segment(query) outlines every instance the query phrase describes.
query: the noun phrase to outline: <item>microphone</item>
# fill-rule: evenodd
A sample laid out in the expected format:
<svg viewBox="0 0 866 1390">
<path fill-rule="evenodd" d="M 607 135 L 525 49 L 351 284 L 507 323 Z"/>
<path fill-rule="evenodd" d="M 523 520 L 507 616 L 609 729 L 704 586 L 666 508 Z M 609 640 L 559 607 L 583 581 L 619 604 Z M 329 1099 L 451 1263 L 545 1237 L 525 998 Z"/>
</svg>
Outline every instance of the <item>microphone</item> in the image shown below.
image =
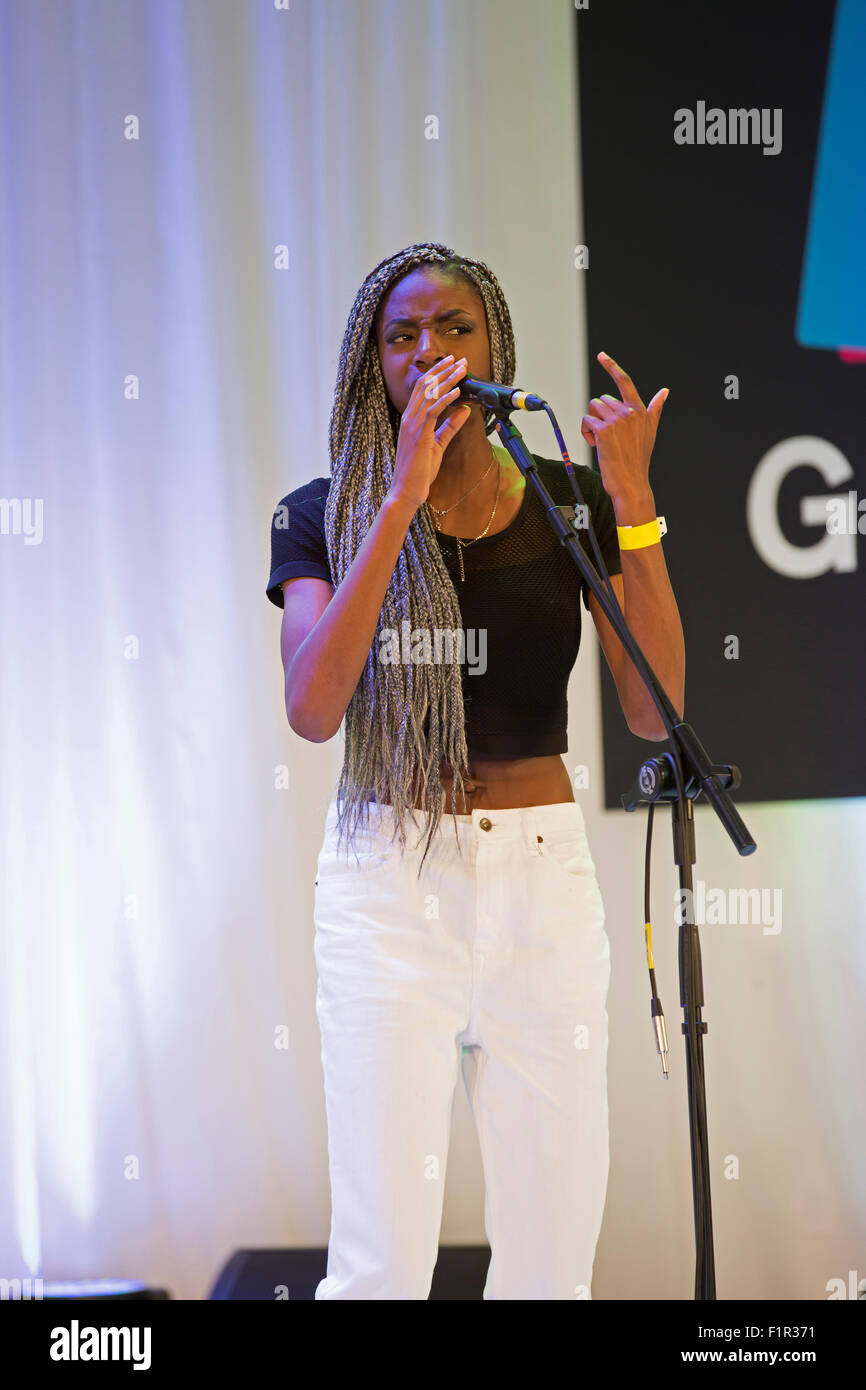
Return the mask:
<svg viewBox="0 0 866 1390">
<path fill-rule="evenodd" d="M 531 411 L 544 409 L 547 403 L 539 396 L 527 393 L 514 387 L 465 377 L 458 383 L 460 392 L 459 398 L 453 404 L 468 403 L 476 403 L 500 413 L 518 408 Z"/>
</svg>

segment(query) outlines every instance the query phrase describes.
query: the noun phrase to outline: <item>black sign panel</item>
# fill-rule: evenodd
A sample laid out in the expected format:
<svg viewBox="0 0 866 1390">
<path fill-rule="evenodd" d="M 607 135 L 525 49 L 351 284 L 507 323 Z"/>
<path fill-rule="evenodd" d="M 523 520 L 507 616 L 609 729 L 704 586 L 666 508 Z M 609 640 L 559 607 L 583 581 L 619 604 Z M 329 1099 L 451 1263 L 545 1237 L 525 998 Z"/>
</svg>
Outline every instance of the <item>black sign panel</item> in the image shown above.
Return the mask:
<svg viewBox="0 0 866 1390">
<path fill-rule="evenodd" d="M 740 802 L 866 795 L 866 464 L 866 6 L 859 0 L 827 4 L 624 5 L 594 2 L 577 17 L 584 233 L 591 395 L 617 392 L 595 356 L 603 348 L 631 375 L 646 405 L 659 388 L 670 387 L 649 470 L 656 506 L 670 528 L 662 543 L 686 638 L 685 716 L 714 759 L 741 767 Z M 606 807 L 617 807 L 641 760 L 667 748 L 630 735 L 606 663 L 602 662 Z"/>
</svg>

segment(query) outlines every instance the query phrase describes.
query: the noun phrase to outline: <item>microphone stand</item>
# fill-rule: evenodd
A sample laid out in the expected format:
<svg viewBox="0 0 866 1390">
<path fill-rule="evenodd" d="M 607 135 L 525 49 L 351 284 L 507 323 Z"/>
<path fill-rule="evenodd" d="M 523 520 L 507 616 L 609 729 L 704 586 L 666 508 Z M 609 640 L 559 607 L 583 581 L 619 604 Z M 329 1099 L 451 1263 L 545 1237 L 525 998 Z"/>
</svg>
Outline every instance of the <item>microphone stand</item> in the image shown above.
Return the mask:
<svg viewBox="0 0 866 1390">
<path fill-rule="evenodd" d="M 726 791 L 740 785 L 740 772 L 735 766 L 712 763 L 693 729 L 681 719 L 627 627 L 622 609 L 607 589 L 574 533 L 574 508 L 557 506 L 538 474 L 537 467 L 520 434 L 507 416 L 515 407 L 490 390 L 478 397 L 496 418 L 499 437 L 526 480 L 540 498 L 550 525 L 574 560 L 652 696 L 668 734 L 670 752 L 643 762 L 632 789 L 620 798 L 626 812 L 662 799 L 671 803 L 674 858 L 679 870 L 681 904 L 686 904 L 679 936 L 680 1005 L 685 1013 L 681 1031 L 685 1034 L 696 1255 L 694 1300 L 716 1300 L 703 1044 L 707 1023 L 700 1018 L 704 1002 L 699 935 L 694 919 L 692 866 L 695 862 L 695 836 L 692 803 L 703 791 L 741 856 L 752 853 L 757 847 Z M 584 505 L 573 475 L 569 475 L 579 503 Z"/>
</svg>

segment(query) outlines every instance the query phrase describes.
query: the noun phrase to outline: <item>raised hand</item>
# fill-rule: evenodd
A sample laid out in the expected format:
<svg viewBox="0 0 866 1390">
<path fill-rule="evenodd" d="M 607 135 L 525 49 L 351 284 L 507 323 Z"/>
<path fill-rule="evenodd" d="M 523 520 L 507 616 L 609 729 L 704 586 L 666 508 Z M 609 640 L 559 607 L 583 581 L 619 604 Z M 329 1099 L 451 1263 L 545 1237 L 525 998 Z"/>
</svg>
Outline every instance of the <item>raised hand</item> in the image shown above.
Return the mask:
<svg viewBox="0 0 866 1390">
<path fill-rule="evenodd" d="M 597 455 L 605 491 L 613 498 L 639 495 L 649 488 L 649 461 L 655 440 L 662 409 L 669 393 L 668 387 L 658 391 L 646 408 L 629 375 L 604 352 L 599 352 L 598 359 L 617 385 L 622 399 L 607 395 L 591 399 L 589 412 L 582 417 L 581 433 L 586 443 L 597 448 Z"/>
</svg>

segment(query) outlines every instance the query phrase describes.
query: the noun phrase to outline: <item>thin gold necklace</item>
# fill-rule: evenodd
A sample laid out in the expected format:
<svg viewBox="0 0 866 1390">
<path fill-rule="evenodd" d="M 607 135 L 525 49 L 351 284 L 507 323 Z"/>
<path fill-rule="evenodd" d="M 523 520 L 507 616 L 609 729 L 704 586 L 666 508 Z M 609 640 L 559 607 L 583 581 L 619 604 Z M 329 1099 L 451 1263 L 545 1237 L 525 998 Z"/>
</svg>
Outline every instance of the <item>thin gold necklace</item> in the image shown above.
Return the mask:
<svg viewBox="0 0 866 1390">
<path fill-rule="evenodd" d="M 456 542 L 461 582 L 465 581 L 465 575 L 463 561 L 463 550 L 483 537 L 488 533 L 496 512 L 500 493 L 501 481 L 501 464 L 494 454 L 498 469 L 496 493 L 492 512 L 487 525 L 480 535 L 466 541 L 458 536 L 452 537 Z M 436 531 L 440 530 L 434 517 L 430 516 Z M 427 505 L 431 512 L 435 510 L 428 501 Z"/>
<path fill-rule="evenodd" d="M 449 507 L 444 509 L 436 508 L 428 499 L 428 505 L 435 514 L 441 517 L 445 515 L 458 505 L 479 486 L 481 481 L 485 478 L 496 460 L 496 456 L 491 445 L 491 461 L 488 467 L 478 480 L 465 494 Z"/>
</svg>

